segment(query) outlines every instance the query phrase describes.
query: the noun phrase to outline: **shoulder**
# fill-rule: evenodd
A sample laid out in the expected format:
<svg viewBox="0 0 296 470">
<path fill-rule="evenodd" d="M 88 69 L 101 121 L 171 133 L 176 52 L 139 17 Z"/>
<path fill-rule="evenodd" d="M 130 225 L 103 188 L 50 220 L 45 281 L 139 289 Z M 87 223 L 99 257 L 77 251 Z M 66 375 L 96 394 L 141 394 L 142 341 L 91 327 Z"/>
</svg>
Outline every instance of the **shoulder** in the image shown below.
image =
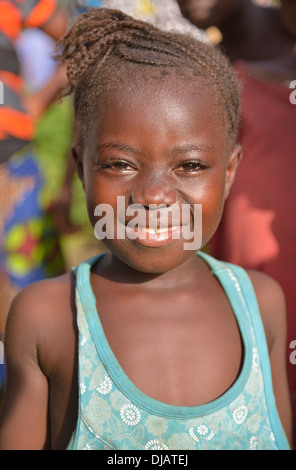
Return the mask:
<svg viewBox="0 0 296 470">
<path fill-rule="evenodd" d="M 13 318 L 25 316 L 26 318 L 33 317 L 41 317 L 43 318 L 52 313 L 63 304 L 63 306 L 67 304 L 70 298 L 71 288 L 73 284 L 72 274 L 68 273 L 58 277 L 44 280 L 33 283 L 24 288 L 17 294 L 12 303 L 8 318 L 9 322 Z"/>
<path fill-rule="evenodd" d="M 277 311 L 279 316 L 285 316 L 285 297 L 284 292 L 281 286 L 275 279 L 264 273 L 258 271 L 252 270 L 247 270 L 247 272 L 254 288 L 258 303 L 263 309 L 262 314 L 267 314 L 267 311 Z"/>
<path fill-rule="evenodd" d="M 277 281 L 261 272 L 251 271 L 247 271 L 252 282 L 255 290 L 266 336 L 271 369 L 273 392 L 276 400 L 276 404 L 279 415 L 286 434 L 290 443 L 292 442 L 292 435 L 291 412 L 288 383 L 287 374 L 286 351 L 287 331 L 286 308 L 286 303 L 283 290 Z"/>
<path fill-rule="evenodd" d="M 246 270 L 252 283 L 256 296 L 266 336 L 268 344 L 269 350 L 271 349 L 277 336 L 285 337 L 286 331 L 286 302 L 283 289 L 277 281 L 264 273 L 253 270 Z"/>
<path fill-rule="evenodd" d="M 18 355 L 18 351 L 22 351 L 32 357 L 36 361 L 46 357 L 46 364 L 50 363 L 53 357 L 54 351 L 61 352 L 63 345 L 63 338 L 69 337 L 69 330 L 73 332 L 73 318 L 75 314 L 75 300 L 73 300 L 73 296 L 75 281 L 72 274 L 66 274 L 59 277 L 34 283 L 26 287 L 17 295 L 13 301 L 8 315 L 5 333 L 5 340 L 6 354 Z M 48 368 L 45 364 L 44 370 Z"/>
</svg>

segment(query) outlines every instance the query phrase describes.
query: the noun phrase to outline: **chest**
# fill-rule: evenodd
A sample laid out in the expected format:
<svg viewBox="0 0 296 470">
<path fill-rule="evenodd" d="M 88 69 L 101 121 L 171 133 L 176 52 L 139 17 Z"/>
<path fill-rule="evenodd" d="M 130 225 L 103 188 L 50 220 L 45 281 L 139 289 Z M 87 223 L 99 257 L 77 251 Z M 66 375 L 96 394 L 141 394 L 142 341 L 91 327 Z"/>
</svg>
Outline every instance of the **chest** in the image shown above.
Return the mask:
<svg viewBox="0 0 296 470">
<path fill-rule="evenodd" d="M 167 292 L 155 293 L 125 291 L 116 296 L 108 296 L 108 291 L 101 295 L 98 307 L 99 314 L 108 343 L 121 367 L 129 378 L 142 392 L 155 399 L 168 404 L 183 406 L 195 406 L 214 400 L 228 389 L 236 379 L 240 370 L 243 354 L 241 337 L 233 311 L 224 293 L 218 289 L 216 295 L 203 298 L 197 293 L 186 289 L 175 293 Z"/>
<path fill-rule="evenodd" d="M 232 309 L 223 291 L 214 286 L 215 296 L 210 288 L 206 296 L 202 296 L 192 288 L 173 292 L 144 292 L 139 289 L 119 289 L 114 296 L 114 285 L 111 290 L 105 285 L 100 285 L 100 289 L 96 291 L 97 309 L 107 342 L 107 346 L 111 349 L 123 371 L 138 389 L 150 397 L 167 404 L 182 406 L 197 406 L 214 400 L 229 389 L 238 376 L 243 358 L 243 349 L 239 329 Z M 64 338 L 56 343 L 57 359 L 56 371 L 50 379 L 51 387 L 50 401 L 51 405 L 51 435 L 54 448 L 64 448 L 68 443 L 76 423 L 78 407 L 78 377 L 77 362 L 78 339 L 76 334 L 65 340 L 66 332 L 72 329 L 70 320 L 60 336 Z"/>
</svg>

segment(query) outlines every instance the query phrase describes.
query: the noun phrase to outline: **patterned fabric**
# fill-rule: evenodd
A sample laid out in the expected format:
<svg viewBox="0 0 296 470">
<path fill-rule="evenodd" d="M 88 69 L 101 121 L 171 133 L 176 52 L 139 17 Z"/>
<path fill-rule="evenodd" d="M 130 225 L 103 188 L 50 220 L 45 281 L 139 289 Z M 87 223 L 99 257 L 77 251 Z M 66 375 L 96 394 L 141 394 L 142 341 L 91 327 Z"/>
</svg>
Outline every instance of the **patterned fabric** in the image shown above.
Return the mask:
<svg viewBox="0 0 296 470">
<path fill-rule="evenodd" d="M 230 301 L 236 316 L 244 343 L 245 354 L 243 368 L 237 380 L 225 394 L 214 401 L 201 406 L 189 407 L 171 406 L 152 399 L 136 388 L 123 371 L 112 352 L 105 336 L 96 308 L 96 301 L 89 282 L 90 268 L 97 261 L 98 257 L 80 265 L 77 271 L 76 303 L 79 334 L 79 409 L 76 429 L 67 449 L 112 450 L 233 450 L 267 450 L 290 449 L 279 419 L 272 390 L 270 370 L 266 342 L 254 292 L 248 277 L 243 269 L 214 260 L 208 255 L 198 253 L 206 260 L 221 283 Z"/>
<path fill-rule="evenodd" d="M 20 289 L 31 282 L 48 277 L 49 272 L 57 274 L 61 272 L 62 261 L 53 227 L 46 214 L 40 197 L 42 188 L 42 180 L 36 157 L 30 145 L 34 136 L 34 121 L 24 108 L 20 98 L 24 84 L 20 72 L 20 66 L 15 47 L 22 28 L 41 27 L 54 16 L 57 8 L 57 0 L 0 0 L 0 83 L 1 87 L 0 106 L 0 268 L 0 339 L 3 334 L 6 318 L 12 299 Z"/>
<path fill-rule="evenodd" d="M 27 285 L 38 280 L 61 274 L 64 270 L 64 264 L 56 232 L 52 221 L 46 211 L 42 199 L 43 178 L 31 148 L 27 148 L 23 154 L 11 158 L 7 164 L 0 165 L 0 188 L 1 194 L 0 217 L 0 332 L 4 331 L 5 321 L 11 301 L 17 292 Z"/>
</svg>

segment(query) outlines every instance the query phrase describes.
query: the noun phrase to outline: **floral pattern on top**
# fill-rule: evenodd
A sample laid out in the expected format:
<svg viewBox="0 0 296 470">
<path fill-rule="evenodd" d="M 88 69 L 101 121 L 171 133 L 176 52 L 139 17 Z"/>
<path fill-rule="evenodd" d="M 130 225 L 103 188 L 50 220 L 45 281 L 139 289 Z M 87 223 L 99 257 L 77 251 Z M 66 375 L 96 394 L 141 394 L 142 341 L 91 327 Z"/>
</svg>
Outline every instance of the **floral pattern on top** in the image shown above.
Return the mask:
<svg viewBox="0 0 296 470">
<path fill-rule="evenodd" d="M 172 406 L 172 416 L 152 409 L 148 397 L 141 393 L 142 400 L 148 399 L 148 406 L 143 406 L 126 393 L 118 377 L 114 376 L 110 364 L 104 364 L 90 331 L 78 290 L 76 292 L 77 318 L 80 338 L 79 347 L 79 361 L 80 407 L 76 429 L 67 449 L 120 450 L 252 450 L 276 450 L 282 447 L 275 437 L 275 429 L 278 423 L 270 417 L 277 411 L 270 407 L 266 398 L 266 387 L 259 350 L 256 344 L 256 337 L 250 320 L 248 324 L 251 343 L 250 354 L 250 364 L 244 384 L 227 402 L 220 406 L 215 405 L 211 410 L 197 416 L 191 415 L 176 417 L 176 407 Z M 231 272 L 231 277 L 237 292 L 243 295 L 235 277 Z M 277 435 L 283 433 L 282 429 L 276 429 Z"/>
</svg>

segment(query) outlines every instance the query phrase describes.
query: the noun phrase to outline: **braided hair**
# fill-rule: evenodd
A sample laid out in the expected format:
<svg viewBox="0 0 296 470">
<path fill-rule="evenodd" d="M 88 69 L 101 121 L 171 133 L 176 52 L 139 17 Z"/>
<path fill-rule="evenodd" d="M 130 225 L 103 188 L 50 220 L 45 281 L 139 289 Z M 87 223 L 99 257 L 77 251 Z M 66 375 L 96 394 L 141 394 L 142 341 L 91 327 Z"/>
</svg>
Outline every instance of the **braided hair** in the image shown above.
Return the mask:
<svg viewBox="0 0 296 470">
<path fill-rule="evenodd" d="M 76 146 L 82 149 L 84 137 L 87 133 L 88 123 L 93 117 L 94 109 L 101 91 L 105 91 L 109 84 L 117 80 L 122 80 L 122 71 L 127 74 L 130 70 L 133 77 L 136 71 L 151 68 L 160 71 L 160 77 L 172 72 L 190 78 L 197 76 L 203 78 L 216 92 L 220 105 L 224 111 L 228 126 L 229 139 L 231 145 L 235 142 L 239 118 L 239 88 L 238 83 L 227 58 L 219 51 L 217 47 L 182 34 L 162 31 L 151 24 L 135 19 L 118 10 L 102 8 L 92 9 L 78 17 L 71 28 L 59 42 L 57 46 L 62 48 L 61 61 L 67 64 L 68 83 L 64 95 L 73 94 L 76 120 Z"/>
</svg>

